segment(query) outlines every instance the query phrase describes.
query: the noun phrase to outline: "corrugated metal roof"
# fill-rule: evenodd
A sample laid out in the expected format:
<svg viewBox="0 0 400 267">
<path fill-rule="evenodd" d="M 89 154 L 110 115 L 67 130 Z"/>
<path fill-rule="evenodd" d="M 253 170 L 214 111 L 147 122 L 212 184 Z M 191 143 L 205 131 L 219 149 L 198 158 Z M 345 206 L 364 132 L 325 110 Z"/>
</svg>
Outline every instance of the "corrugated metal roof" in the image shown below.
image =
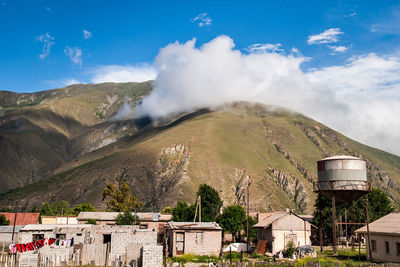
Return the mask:
<svg viewBox="0 0 400 267">
<path fill-rule="evenodd" d="M 86 228 L 93 227 L 93 225 L 89 224 L 74 224 L 76 225 L 70 224 L 30 224 L 25 226 L 19 231 L 52 231 L 56 228 Z"/>
<path fill-rule="evenodd" d="M 370 233 L 376 233 L 392 235 L 400 235 L 400 212 L 393 212 L 369 224 Z M 364 226 L 354 232 L 359 233 L 363 234 L 367 233 L 367 226 Z"/>
<path fill-rule="evenodd" d="M 343 159 L 341 160 L 349 159 L 358 160 L 362 160 L 362 159 L 355 157 L 347 155 L 337 155 L 329 157 L 319 160 L 321 161 L 330 160 L 334 160 Z"/>
<path fill-rule="evenodd" d="M 16 218 L 16 225 L 39 224 L 39 219 L 40 213 L 17 213 Z M 10 221 L 10 225 L 13 225 L 14 223 L 15 213 L 0 212 L 0 215 L 5 215 L 6 219 Z"/>
<path fill-rule="evenodd" d="M 272 223 L 286 215 L 290 214 L 286 212 L 274 212 L 269 216 L 267 217 L 262 221 L 258 223 L 253 226 L 255 228 L 265 228 L 269 227 Z"/>
<path fill-rule="evenodd" d="M 6 226 L 0 226 L 0 233 L 12 233 L 13 231 L 13 226 L 8 225 Z M 17 233 L 25 226 L 15 226 L 15 233 Z"/>
<path fill-rule="evenodd" d="M 222 228 L 215 222 L 168 222 L 167 226 L 172 229 L 201 229 L 218 230 L 222 230 Z"/>
</svg>

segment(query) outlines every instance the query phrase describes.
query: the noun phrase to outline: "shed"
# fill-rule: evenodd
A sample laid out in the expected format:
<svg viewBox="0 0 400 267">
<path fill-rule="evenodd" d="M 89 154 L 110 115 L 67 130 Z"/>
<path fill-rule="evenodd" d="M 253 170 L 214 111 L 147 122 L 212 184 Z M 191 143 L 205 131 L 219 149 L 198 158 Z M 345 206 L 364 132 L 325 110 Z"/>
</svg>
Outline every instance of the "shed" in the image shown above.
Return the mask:
<svg viewBox="0 0 400 267">
<path fill-rule="evenodd" d="M 400 212 L 393 212 L 369 224 L 370 235 L 371 241 L 371 251 L 373 261 L 390 262 L 395 262 L 400 263 Z M 354 232 L 357 234 L 363 234 L 367 240 L 368 237 L 367 234 L 367 226 L 364 226 Z M 367 242 L 367 252 L 369 249 L 369 242 Z M 367 253 L 367 257 L 370 261 L 369 253 Z"/>
<path fill-rule="evenodd" d="M 295 246 L 311 245 L 310 237 L 311 235 L 311 225 L 308 221 L 297 215 L 289 211 L 284 211 L 278 212 L 267 213 L 259 216 L 259 222 L 252 227 L 257 229 L 257 241 L 267 241 L 267 251 L 275 254 L 286 249 L 289 242 L 293 242 Z"/>
<path fill-rule="evenodd" d="M 7 245 L 11 244 L 12 242 L 13 225 L 8 225 L 6 226 L 0 226 L 0 243 L 3 244 L 3 242 Z M 14 239 L 15 240 L 19 239 L 18 238 L 18 234 L 20 230 L 23 226 L 15 226 Z"/>
<path fill-rule="evenodd" d="M 215 222 L 169 222 L 165 225 L 166 235 L 167 250 L 170 256 L 181 255 L 187 253 L 199 255 L 219 255 L 222 247 L 222 228 Z"/>
</svg>

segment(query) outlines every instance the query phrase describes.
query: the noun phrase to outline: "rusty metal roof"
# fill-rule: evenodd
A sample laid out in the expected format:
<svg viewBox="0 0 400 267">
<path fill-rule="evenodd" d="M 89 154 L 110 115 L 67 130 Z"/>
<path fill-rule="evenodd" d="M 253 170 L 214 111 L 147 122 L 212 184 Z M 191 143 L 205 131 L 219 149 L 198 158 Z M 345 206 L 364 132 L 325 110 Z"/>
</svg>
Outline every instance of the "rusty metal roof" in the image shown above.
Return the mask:
<svg viewBox="0 0 400 267">
<path fill-rule="evenodd" d="M 222 230 L 218 223 L 214 222 L 168 222 L 166 226 L 167 228 L 183 230 L 184 229 L 192 230 L 193 229 L 213 230 Z"/>
<path fill-rule="evenodd" d="M 393 212 L 369 224 L 370 233 L 380 234 L 391 235 L 396 235 L 400 236 L 400 212 Z M 364 234 L 368 233 L 367 232 L 367 226 L 364 226 L 354 232 Z"/>
<path fill-rule="evenodd" d="M 39 224 L 39 219 L 40 213 L 17 213 L 16 218 L 16 225 Z M 13 225 L 14 223 L 15 213 L 0 212 L 0 215 L 4 215 L 6 218 L 6 219 L 10 221 L 10 224 L 8 225 Z"/>
</svg>

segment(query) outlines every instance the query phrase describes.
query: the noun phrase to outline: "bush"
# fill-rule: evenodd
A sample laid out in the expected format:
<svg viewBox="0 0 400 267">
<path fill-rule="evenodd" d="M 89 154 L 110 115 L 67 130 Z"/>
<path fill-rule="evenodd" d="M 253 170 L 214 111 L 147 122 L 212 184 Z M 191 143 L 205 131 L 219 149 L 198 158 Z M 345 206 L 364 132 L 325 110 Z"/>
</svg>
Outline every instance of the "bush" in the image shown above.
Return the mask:
<svg viewBox="0 0 400 267">
<path fill-rule="evenodd" d="M 292 258 L 295 252 L 295 247 L 293 242 L 291 240 L 287 245 L 286 249 L 283 254 L 285 256 L 283 257 Z"/>
<path fill-rule="evenodd" d="M 97 225 L 97 223 L 95 219 L 88 219 L 86 223 L 86 224 L 90 224 Z"/>
</svg>

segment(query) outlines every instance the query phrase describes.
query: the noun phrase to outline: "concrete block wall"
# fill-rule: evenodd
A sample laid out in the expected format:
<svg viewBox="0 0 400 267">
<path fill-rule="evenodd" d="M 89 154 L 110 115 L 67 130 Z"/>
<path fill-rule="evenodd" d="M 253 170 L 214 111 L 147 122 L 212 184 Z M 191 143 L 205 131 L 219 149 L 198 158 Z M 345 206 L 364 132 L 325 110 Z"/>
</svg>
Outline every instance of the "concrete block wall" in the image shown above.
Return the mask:
<svg viewBox="0 0 400 267">
<path fill-rule="evenodd" d="M 151 244 L 153 245 L 144 245 L 142 249 L 142 267 L 162 267 L 163 265 L 163 246 L 159 245 Z"/>
<path fill-rule="evenodd" d="M 221 231 L 215 231 L 199 230 L 195 231 L 189 231 L 185 232 L 185 242 L 184 253 L 187 254 L 189 253 L 199 255 L 219 255 L 221 249 L 222 235 Z M 202 241 L 196 239 L 196 233 L 203 233 Z"/>
</svg>

